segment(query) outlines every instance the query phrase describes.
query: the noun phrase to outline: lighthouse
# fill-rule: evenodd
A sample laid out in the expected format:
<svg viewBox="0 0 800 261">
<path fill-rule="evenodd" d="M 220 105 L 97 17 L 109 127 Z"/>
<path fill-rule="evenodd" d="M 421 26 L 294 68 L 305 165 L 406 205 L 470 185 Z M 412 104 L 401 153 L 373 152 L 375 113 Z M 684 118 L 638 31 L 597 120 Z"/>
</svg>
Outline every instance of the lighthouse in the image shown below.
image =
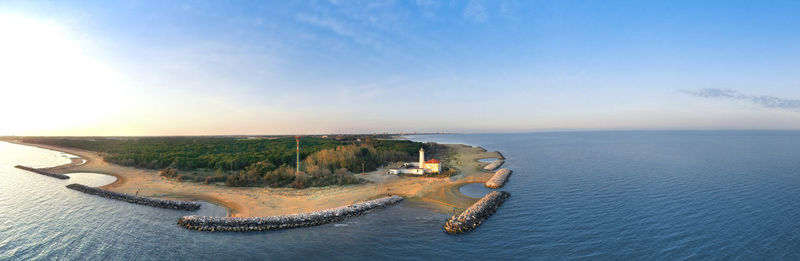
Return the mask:
<svg viewBox="0 0 800 261">
<path fill-rule="evenodd" d="M 419 168 L 424 168 L 425 159 L 424 152 L 424 148 L 420 148 L 419 155 Z"/>
<path fill-rule="evenodd" d="M 431 159 L 425 162 L 425 153 L 424 148 L 420 148 L 419 153 L 419 163 L 409 162 L 403 163 L 403 165 L 397 168 L 392 168 L 388 170 L 387 174 L 406 174 L 423 175 L 426 173 L 439 173 L 442 169 L 442 162 L 436 159 Z"/>
</svg>

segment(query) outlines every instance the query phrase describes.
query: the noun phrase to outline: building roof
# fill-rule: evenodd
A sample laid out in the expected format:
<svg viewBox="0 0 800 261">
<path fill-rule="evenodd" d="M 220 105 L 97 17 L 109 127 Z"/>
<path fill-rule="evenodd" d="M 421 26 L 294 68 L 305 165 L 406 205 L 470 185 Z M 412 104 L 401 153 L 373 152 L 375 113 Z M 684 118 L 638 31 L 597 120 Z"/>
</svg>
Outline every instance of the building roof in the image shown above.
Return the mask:
<svg viewBox="0 0 800 261">
<path fill-rule="evenodd" d="M 440 163 L 442 162 L 436 159 L 431 159 L 425 162 L 426 163 Z"/>
</svg>

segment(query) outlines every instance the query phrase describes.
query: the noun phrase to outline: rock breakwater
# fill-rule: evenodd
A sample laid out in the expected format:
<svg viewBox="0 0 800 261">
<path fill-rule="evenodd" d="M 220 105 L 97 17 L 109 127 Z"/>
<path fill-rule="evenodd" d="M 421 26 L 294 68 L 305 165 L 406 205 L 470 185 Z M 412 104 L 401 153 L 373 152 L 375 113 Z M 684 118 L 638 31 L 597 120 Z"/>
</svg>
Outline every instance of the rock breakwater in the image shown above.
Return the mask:
<svg viewBox="0 0 800 261">
<path fill-rule="evenodd" d="M 504 162 L 504 160 L 503 159 L 499 159 L 492 162 L 485 166 L 484 167 L 483 169 L 487 171 L 492 171 L 496 169 L 501 166 Z"/>
<path fill-rule="evenodd" d="M 26 170 L 32 172 L 39 174 L 56 178 L 61 179 L 69 179 L 70 177 L 66 175 L 60 174 L 55 173 L 47 171 L 20 165 L 16 165 L 15 168 Z"/>
<path fill-rule="evenodd" d="M 458 234 L 466 232 L 476 228 L 486 219 L 493 214 L 496 210 L 510 195 L 508 192 L 502 191 L 492 191 L 477 202 L 458 215 L 453 216 L 445 223 L 444 228 L 447 233 L 454 234 Z"/>
<path fill-rule="evenodd" d="M 340 221 L 350 217 L 363 214 L 371 209 L 385 207 L 394 204 L 403 200 L 401 196 L 390 196 L 355 204 L 326 210 L 287 215 L 263 217 L 218 217 L 196 216 L 187 216 L 181 217 L 178 221 L 178 225 L 190 229 L 212 232 L 219 231 L 234 231 L 238 232 L 251 231 L 260 231 L 312 226 L 325 224 Z"/>
<path fill-rule="evenodd" d="M 112 199 L 124 201 L 131 203 L 155 207 L 172 209 L 193 211 L 199 209 L 201 205 L 197 202 L 187 201 L 170 200 L 137 196 L 100 189 L 79 184 L 71 184 L 66 186 L 68 188 L 85 193 Z"/>
<path fill-rule="evenodd" d="M 507 181 L 512 171 L 506 168 L 504 168 L 495 172 L 495 173 L 491 179 L 486 182 L 485 183 L 485 187 L 490 188 L 501 188 Z"/>
</svg>

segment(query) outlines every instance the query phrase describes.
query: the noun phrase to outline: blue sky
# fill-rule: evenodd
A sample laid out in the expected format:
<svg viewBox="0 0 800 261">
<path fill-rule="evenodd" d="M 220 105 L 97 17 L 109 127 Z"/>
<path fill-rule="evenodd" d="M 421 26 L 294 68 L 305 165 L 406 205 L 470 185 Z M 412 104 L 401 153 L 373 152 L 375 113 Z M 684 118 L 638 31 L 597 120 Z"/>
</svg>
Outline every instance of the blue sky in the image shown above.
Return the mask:
<svg viewBox="0 0 800 261">
<path fill-rule="evenodd" d="M 4 90 L 17 89 L 18 95 L 45 95 L 51 101 L 29 114 L 17 112 L 24 103 L 8 104 L 3 109 L 18 127 L 0 127 L 0 134 L 33 135 L 142 135 L 320 133 L 405 131 L 486 132 L 587 129 L 800 129 L 800 15 L 800 1 L 335 1 L 74 1 L 70 2 L 6 1 L 0 3 L 0 16 L 5 16 L 6 39 L 16 39 L 25 32 L 58 36 L 32 39 L 62 39 L 76 55 L 61 57 L 16 58 L 43 64 L 59 58 L 67 68 L 72 64 L 92 65 L 69 68 L 77 75 L 105 75 L 102 81 L 84 82 L 80 76 L 31 84 L 24 79 L 0 83 Z M 42 53 L 33 47 L 51 49 L 62 40 L 53 40 L 40 46 L 19 40 L 17 45 L 0 46 L 11 54 Z M 31 65 L 42 78 L 61 67 L 49 66 L 47 70 Z M 22 75 L 12 61 L 6 60 L 6 74 Z M 69 114 L 81 120 L 64 120 L 63 108 L 74 108 Z M 32 24 L 22 31 L 14 24 Z"/>
</svg>

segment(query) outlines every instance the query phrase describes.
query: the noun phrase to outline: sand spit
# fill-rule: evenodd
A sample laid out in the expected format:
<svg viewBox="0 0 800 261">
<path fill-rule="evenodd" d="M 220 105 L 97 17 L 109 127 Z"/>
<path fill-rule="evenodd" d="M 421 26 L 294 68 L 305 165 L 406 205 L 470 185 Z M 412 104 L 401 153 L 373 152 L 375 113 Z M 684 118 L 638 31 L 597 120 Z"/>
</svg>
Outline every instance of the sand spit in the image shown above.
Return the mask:
<svg viewBox="0 0 800 261">
<path fill-rule="evenodd" d="M 401 196 L 408 200 L 421 203 L 432 210 L 450 215 L 454 208 L 466 209 L 477 201 L 458 192 L 458 186 L 470 183 L 483 183 L 490 179 L 494 173 L 483 171 L 485 164 L 478 159 L 501 157 L 498 152 L 486 150 L 480 147 L 457 144 L 444 144 L 448 149 L 440 159 L 448 166 L 459 171 L 459 175 L 449 178 L 404 177 L 386 174 L 385 169 L 356 176 L 370 180 L 369 183 L 357 185 L 317 187 L 303 189 L 258 187 L 237 187 L 170 180 L 159 175 L 157 170 L 128 167 L 106 162 L 98 152 L 39 144 L 21 143 L 20 144 L 59 151 L 78 156 L 88 161 L 84 164 L 77 165 L 83 161 L 77 159 L 74 163 L 48 169 L 48 171 L 61 174 L 80 172 L 100 173 L 118 177 L 115 182 L 98 188 L 102 189 L 132 195 L 138 191 L 139 196 L 179 200 L 204 200 L 227 208 L 231 217 L 260 217 L 292 214 L 324 210 L 386 196 L 388 194 Z"/>
<path fill-rule="evenodd" d="M 55 178 L 62 179 L 69 179 L 70 177 L 66 175 L 60 174 L 55 173 L 47 171 L 29 167 L 20 165 L 16 165 L 15 168 L 26 170 L 32 172 L 43 175 L 48 176 Z"/>
<path fill-rule="evenodd" d="M 506 168 L 504 168 L 495 172 L 495 173 L 491 179 L 486 182 L 485 183 L 485 187 L 490 188 L 495 188 L 493 189 L 501 188 L 507 181 L 512 171 Z"/>
<path fill-rule="evenodd" d="M 190 229 L 212 232 L 219 231 L 233 231 L 237 232 L 275 230 L 278 229 L 314 226 L 340 221 L 350 217 L 361 215 L 372 209 L 386 207 L 394 204 L 403 200 L 403 198 L 395 195 L 372 200 L 364 202 L 336 208 L 297 214 L 263 217 L 221 217 L 187 216 L 181 217 L 178 221 L 178 225 Z"/>
<path fill-rule="evenodd" d="M 486 219 L 493 214 L 496 210 L 510 195 L 508 192 L 502 191 L 492 191 L 459 215 L 454 215 L 445 223 L 444 228 L 449 234 L 458 234 L 466 232 L 476 228 Z"/>
<path fill-rule="evenodd" d="M 150 206 L 154 207 L 193 211 L 199 209 L 201 205 L 198 202 L 186 201 L 169 200 L 143 197 L 114 192 L 78 184 L 71 184 L 66 186 L 68 188 L 85 193 L 112 199 L 124 201 L 131 203 Z"/>
</svg>

